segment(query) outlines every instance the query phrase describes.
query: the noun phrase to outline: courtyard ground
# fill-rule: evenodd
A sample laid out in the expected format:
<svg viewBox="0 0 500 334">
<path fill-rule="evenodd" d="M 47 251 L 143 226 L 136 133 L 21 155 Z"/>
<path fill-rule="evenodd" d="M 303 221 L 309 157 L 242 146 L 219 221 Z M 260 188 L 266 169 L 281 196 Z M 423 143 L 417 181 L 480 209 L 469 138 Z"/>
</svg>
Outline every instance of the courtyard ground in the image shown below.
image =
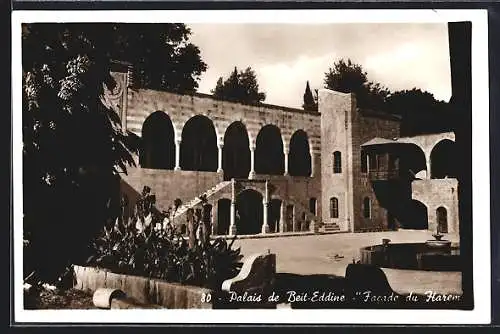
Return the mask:
<svg viewBox="0 0 500 334">
<path fill-rule="evenodd" d="M 264 238 L 239 239 L 234 242 L 237 247 L 241 247 L 241 251 L 244 256 L 269 251 L 276 254 L 276 269 L 278 274 L 283 273 L 301 275 L 332 275 L 344 278 L 347 265 L 359 260 L 359 249 L 363 247 L 382 243 L 382 238 L 389 238 L 393 243 L 412 242 L 424 242 L 429 239 L 433 239 L 431 231 L 411 230 L 401 230 L 399 231 L 363 233 L 345 233 Z M 441 294 L 461 294 L 461 272 L 439 272 L 415 270 L 403 270 L 382 268 L 393 290 L 399 293 L 405 293 L 412 292 L 422 294 L 429 290 Z M 459 235 L 447 234 L 444 238 L 455 242 L 459 241 Z"/>
</svg>

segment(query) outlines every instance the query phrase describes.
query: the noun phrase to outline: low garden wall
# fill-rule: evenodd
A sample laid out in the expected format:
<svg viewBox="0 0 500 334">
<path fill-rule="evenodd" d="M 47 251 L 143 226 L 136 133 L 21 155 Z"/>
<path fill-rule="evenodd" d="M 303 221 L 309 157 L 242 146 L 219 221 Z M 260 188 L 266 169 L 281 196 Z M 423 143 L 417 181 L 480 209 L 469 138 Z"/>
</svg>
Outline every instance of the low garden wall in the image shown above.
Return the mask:
<svg viewBox="0 0 500 334">
<path fill-rule="evenodd" d="M 144 304 L 156 304 L 169 309 L 214 308 L 217 306 L 217 300 L 219 296 L 215 292 L 205 288 L 168 282 L 158 279 L 122 274 L 117 274 L 106 270 L 89 267 L 78 266 L 74 265 L 75 283 L 74 288 L 81 290 L 94 292 L 100 288 L 110 288 L 119 289 L 126 292 L 127 296 L 131 297 Z"/>
<path fill-rule="evenodd" d="M 160 279 L 114 273 L 108 270 L 74 265 L 74 289 L 93 292 L 101 288 L 108 288 L 121 290 L 128 296 L 142 304 L 155 305 L 170 309 L 210 309 L 233 308 L 265 308 L 276 307 L 276 305 L 268 302 L 267 297 L 271 292 L 275 282 L 276 268 L 276 254 L 266 253 L 268 254 L 254 254 L 248 257 L 244 262 L 241 270 L 236 277 L 224 281 L 219 292 L 201 287 L 168 282 Z M 262 298 L 247 298 L 246 295 L 259 296 Z"/>
</svg>

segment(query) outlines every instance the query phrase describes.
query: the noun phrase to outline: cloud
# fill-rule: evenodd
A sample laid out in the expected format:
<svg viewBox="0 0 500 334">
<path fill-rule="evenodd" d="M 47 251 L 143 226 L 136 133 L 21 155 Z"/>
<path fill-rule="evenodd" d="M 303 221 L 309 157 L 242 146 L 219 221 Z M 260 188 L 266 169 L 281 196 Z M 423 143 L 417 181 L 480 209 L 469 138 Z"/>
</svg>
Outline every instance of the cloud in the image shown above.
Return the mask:
<svg viewBox="0 0 500 334">
<path fill-rule="evenodd" d="M 448 100 L 451 93 L 447 28 L 446 24 L 254 24 L 191 24 L 192 32 L 192 42 L 200 47 L 202 57 L 209 67 L 202 77 L 199 90 L 208 94 L 214 88 L 217 80 L 221 76 L 227 77 L 235 65 L 242 69 L 250 66 L 256 71 L 261 90 L 267 93 L 267 103 L 298 107 L 302 106 L 302 97 L 307 79 L 313 88 L 323 87 L 324 74 L 339 58 L 350 58 L 361 65 L 368 73 L 369 79 L 379 82 L 392 90 L 409 89 L 416 87 L 429 91 L 439 99 Z"/>
</svg>

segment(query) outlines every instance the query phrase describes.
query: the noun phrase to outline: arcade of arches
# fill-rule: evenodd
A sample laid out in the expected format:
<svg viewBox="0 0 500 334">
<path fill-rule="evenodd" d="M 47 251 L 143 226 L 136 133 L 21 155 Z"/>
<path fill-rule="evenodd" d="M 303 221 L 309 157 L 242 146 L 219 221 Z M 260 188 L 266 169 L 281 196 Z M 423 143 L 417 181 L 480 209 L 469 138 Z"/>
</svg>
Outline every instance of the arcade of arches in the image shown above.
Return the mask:
<svg viewBox="0 0 500 334">
<path fill-rule="evenodd" d="M 190 118 L 184 125 L 180 138 L 176 137 L 173 124 L 168 115 L 161 111 L 156 111 L 147 117 L 143 124 L 141 147 L 139 161 L 141 167 L 154 169 L 223 172 L 225 181 L 234 178 L 250 178 L 257 174 L 272 175 L 313 176 L 313 161 L 307 133 L 302 130 L 295 131 L 291 137 L 289 145 L 284 145 L 284 140 L 279 128 L 270 124 L 261 127 L 254 146 L 250 141 L 246 127 L 241 121 L 232 122 L 227 128 L 222 142 L 218 142 L 215 128 L 211 120 L 207 116 L 199 115 Z"/>
<path fill-rule="evenodd" d="M 263 193 L 252 188 L 247 188 L 236 194 L 234 192 L 234 201 L 228 198 L 220 198 L 215 204 L 214 212 L 215 216 L 213 221 L 214 227 L 213 233 L 217 235 L 253 235 L 263 233 L 296 232 L 307 231 L 309 227 L 310 222 L 307 218 L 306 212 L 300 212 L 294 203 L 286 202 L 279 198 L 269 198 L 268 189 Z M 314 206 L 309 210 L 315 210 L 316 199 L 311 197 L 310 202 Z"/>
</svg>

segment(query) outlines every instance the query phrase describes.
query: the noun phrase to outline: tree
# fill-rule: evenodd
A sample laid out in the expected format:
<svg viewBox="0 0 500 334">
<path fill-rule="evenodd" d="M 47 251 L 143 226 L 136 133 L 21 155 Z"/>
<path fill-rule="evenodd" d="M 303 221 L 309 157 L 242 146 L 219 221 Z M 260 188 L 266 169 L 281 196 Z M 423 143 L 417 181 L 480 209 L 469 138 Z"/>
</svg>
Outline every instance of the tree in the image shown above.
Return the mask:
<svg viewBox="0 0 500 334">
<path fill-rule="evenodd" d="M 316 112 L 318 111 L 318 107 L 317 102 L 311 90 L 309 85 L 309 81 L 307 81 L 305 91 L 303 97 L 303 109 L 306 111 Z"/>
<path fill-rule="evenodd" d="M 380 110 L 383 106 L 386 98 L 389 94 L 389 90 L 377 83 L 372 82 L 368 80 L 367 74 L 364 70 L 361 65 L 354 63 L 349 59 L 346 62 L 344 59 L 340 59 L 326 72 L 324 80 L 325 88 L 345 93 L 355 93 L 358 105 L 363 108 L 376 109 Z"/>
<path fill-rule="evenodd" d="M 448 104 L 443 101 L 436 100 L 432 93 L 415 88 L 412 88 L 414 89 L 397 91 L 388 96 L 386 103 L 386 109 L 388 112 L 402 116 L 401 135 L 410 136 L 425 133 L 433 133 L 453 130 L 453 118 L 450 112 Z"/>
<path fill-rule="evenodd" d="M 192 31 L 183 24 L 174 24 L 170 23 L 164 24 L 131 24 L 127 23 L 113 24 L 104 23 L 95 27 L 103 34 L 109 36 L 109 42 L 107 52 L 108 58 L 131 62 L 135 67 L 135 74 L 137 78 L 137 82 L 140 87 L 163 90 L 184 94 L 194 93 L 198 87 L 198 82 L 202 73 L 206 71 L 207 65 L 202 61 L 199 48 L 188 41 Z"/>
<path fill-rule="evenodd" d="M 25 255 L 25 268 L 28 273 L 35 272 L 35 279 L 54 283 L 66 265 L 82 259 L 87 243 L 103 225 L 118 213 L 118 173 L 126 171 L 126 167 L 135 164 L 132 155 L 136 149 L 130 133 L 122 131 L 119 116 L 103 103 L 104 88 L 113 89 L 114 82 L 109 72 L 107 37 L 92 25 L 84 24 L 23 24 L 22 43 L 23 90 L 22 101 L 23 137 L 23 229 L 29 245 Z"/>
<path fill-rule="evenodd" d="M 259 87 L 255 73 L 249 66 L 243 71 L 238 71 L 236 66 L 226 81 L 221 76 L 218 80 L 215 88 L 210 92 L 218 99 L 249 104 L 257 104 L 265 100 L 266 96 L 265 92 L 259 92 Z"/>
</svg>

